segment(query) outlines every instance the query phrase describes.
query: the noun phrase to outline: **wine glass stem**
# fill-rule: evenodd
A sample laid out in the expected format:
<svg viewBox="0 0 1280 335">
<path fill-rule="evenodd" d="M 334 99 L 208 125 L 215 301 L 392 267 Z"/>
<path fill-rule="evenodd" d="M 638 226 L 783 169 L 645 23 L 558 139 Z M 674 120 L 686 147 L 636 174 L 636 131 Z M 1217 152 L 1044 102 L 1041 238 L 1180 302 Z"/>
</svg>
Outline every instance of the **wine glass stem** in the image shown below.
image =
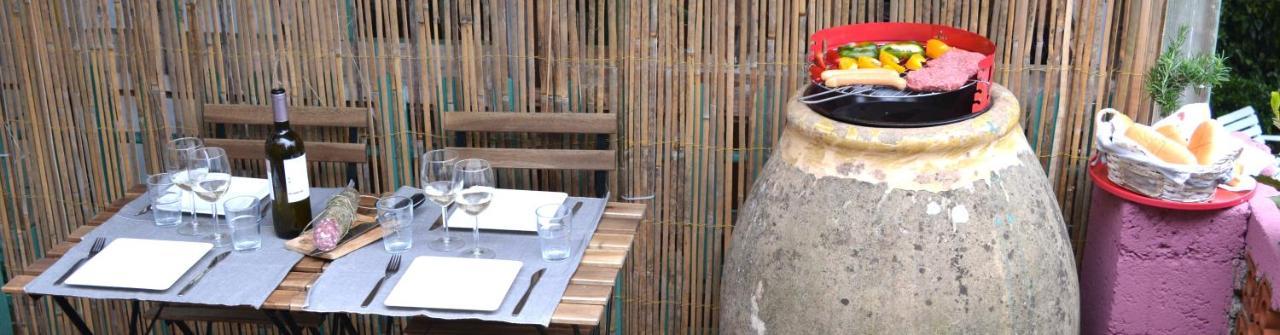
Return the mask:
<svg viewBox="0 0 1280 335">
<path fill-rule="evenodd" d="M 475 224 L 473 228 L 473 239 L 475 246 L 474 253 L 478 255 L 482 251 L 479 242 L 480 235 L 479 234 L 479 221 L 478 213 L 474 216 Z"/>
<path fill-rule="evenodd" d="M 448 206 L 441 205 L 441 213 L 442 227 L 444 230 L 444 237 L 442 243 L 445 245 L 451 244 L 452 240 L 449 230 L 449 225 Z"/>
</svg>

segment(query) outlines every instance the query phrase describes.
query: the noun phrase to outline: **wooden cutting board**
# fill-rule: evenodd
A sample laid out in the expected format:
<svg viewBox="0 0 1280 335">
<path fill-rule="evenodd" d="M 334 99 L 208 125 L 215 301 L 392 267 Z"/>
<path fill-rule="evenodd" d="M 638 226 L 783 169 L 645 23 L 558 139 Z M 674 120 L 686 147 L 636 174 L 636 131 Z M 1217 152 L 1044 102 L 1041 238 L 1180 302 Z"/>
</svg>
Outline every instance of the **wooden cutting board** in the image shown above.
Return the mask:
<svg viewBox="0 0 1280 335">
<path fill-rule="evenodd" d="M 344 236 L 344 240 L 335 249 L 325 252 L 315 254 L 311 254 L 315 249 L 312 235 L 310 231 L 304 233 L 293 239 L 285 242 L 285 248 L 314 257 L 330 260 L 334 260 L 358 249 L 381 239 L 382 235 L 381 228 L 376 226 L 377 224 L 375 217 L 366 213 L 360 213 L 366 209 L 361 208 L 357 210 L 356 220 L 352 224 L 349 231 L 357 231 L 366 225 L 375 225 L 371 228 L 357 236 Z M 362 208 L 366 199 L 362 198 L 361 202 Z"/>
</svg>

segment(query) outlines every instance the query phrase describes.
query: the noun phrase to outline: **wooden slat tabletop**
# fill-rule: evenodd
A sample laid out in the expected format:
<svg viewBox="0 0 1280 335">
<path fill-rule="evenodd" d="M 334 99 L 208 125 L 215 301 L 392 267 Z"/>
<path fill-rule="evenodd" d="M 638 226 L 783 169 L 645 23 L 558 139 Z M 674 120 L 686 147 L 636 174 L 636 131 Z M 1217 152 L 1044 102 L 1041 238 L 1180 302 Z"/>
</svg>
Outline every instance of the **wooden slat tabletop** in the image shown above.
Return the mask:
<svg viewBox="0 0 1280 335">
<path fill-rule="evenodd" d="M 636 227 L 644 214 L 645 208 L 644 204 L 608 203 L 602 221 L 588 246 L 585 254 L 552 318 L 553 328 L 572 325 L 593 327 L 599 324 L 613 289 L 618 272 L 625 262 L 635 237 Z M 92 218 L 83 226 L 71 232 L 67 240 L 51 248 L 44 258 L 31 263 L 4 285 L 2 291 L 9 294 L 25 294 L 24 287 L 52 264 L 92 229 L 106 221 L 126 204 L 141 195 L 145 189 L 140 184 L 128 191 L 125 197 L 114 202 L 105 210 Z M 268 298 L 263 308 L 276 310 L 301 311 L 306 296 L 306 292 L 329 264 L 327 260 L 310 257 L 305 257 L 298 262 L 276 290 Z M 409 328 L 414 328 L 416 321 L 410 323 Z"/>
</svg>

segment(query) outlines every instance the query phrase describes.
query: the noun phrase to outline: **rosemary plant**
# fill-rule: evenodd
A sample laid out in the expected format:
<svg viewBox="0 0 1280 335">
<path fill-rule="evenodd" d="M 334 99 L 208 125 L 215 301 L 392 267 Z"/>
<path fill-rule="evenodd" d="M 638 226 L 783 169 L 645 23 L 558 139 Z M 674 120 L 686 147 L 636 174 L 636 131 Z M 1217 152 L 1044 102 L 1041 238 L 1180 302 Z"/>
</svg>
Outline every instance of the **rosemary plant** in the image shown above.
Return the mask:
<svg viewBox="0 0 1280 335">
<path fill-rule="evenodd" d="M 1165 50 L 1158 58 L 1155 65 L 1149 70 L 1146 83 L 1146 90 L 1159 107 L 1163 116 L 1171 112 L 1179 106 L 1179 99 L 1184 89 L 1190 86 L 1210 87 L 1225 82 L 1228 78 L 1230 70 L 1225 63 L 1226 59 L 1222 55 L 1204 54 L 1188 57 L 1183 55 L 1183 51 L 1188 35 L 1188 28 L 1184 26 L 1179 29 L 1177 37 L 1167 46 Z"/>
</svg>

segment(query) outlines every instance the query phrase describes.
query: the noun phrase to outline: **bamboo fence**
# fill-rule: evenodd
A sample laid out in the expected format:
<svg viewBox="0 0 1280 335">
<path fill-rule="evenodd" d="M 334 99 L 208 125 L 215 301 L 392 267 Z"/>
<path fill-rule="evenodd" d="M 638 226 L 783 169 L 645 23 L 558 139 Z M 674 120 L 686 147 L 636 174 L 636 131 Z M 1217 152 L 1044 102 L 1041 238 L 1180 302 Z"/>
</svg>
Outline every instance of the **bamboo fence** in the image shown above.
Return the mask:
<svg viewBox="0 0 1280 335">
<path fill-rule="evenodd" d="M 227 129 L 201 122 L 203 104 L 267 104 L 271 86 L 287 87 L 294 105 L 368 108 L 372 117 L 365 130 L 308 129 L 307 140 L 367 141 L 372 159 L 359 186 L 369 193 L 415 183 L 416 154 L 453 140 L 439 126 L 440 113 L 478 111 L 537 113 L 616 113 L 621 120 L 619 137 L 607 145 L 621 151 L 611 193 L 620 199 L 651 204 L 610 313 L 610 330 L 631 333 L 715 333 L 720 270 L 732 232 L 733 217 L 783 127 L 782 106 L 803 83 L 806 37 L 818 29 L 852 23 L 882 21 L 926 22 L 953 26 L 986 35 L 998 45 L 995 80 L 1013 90 L 1022 104 L 1026 135 L 1052 180 L 1078 252 L 1084 235 L 1091 186 L 1084 168 L 1091 149 L 1091 114 L 1100 108 L 1112 106 L 1143 122 L 1150 120 L 1150 103 L 1141 89 L 1144 74 L 1159 51 L 1165 0 L 877 0 L 871 1 L 793 0 L 727 1 L 535 0 L 179 0 L 0 0 L 0 171 L 4 204 L 0 209 L 5 273 L 13 273 L 35 260 L 148 173 L 160 170 L 161 143 L 174 136 L 223 134 Z M 18 333 L 70 333 L 73 329 L 48 301 L 11 297 Z M 506 185 L 586 192 L 595 181 L 593 174 L 503 171 Z M 127 325 L 124 304 L 75 300 L 95 330 L 121 334 Z M 468 137 L 468 145 L 530 146 L 596 145 L 591 138 L 508 135 Z M 343 166 L 316 164 L 313 185 L 340 184 L 350 176 Z M 219 334 L 274 330 L 219 323 Z M 386 326 L 374 318 L 360 318 L 362 332 L 382 332 Z M 251 129 L 228 132 L 238 137 L 262 133 Z"/>
</svg>

